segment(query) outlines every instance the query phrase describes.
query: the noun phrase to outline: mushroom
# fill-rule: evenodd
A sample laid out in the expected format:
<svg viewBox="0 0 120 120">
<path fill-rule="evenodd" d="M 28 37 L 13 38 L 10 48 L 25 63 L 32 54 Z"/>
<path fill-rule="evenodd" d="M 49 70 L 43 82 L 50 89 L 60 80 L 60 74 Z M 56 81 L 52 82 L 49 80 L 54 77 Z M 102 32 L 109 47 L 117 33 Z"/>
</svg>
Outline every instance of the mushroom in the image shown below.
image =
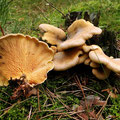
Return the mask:
<svg viewBox="0 0 120 120">
<path fill-rule="evenodd" d="M 57 48 L 58 47 L 54 46 L 49 47 L 53 50 L 54 54 L 57 52 Z"/>
<path fill-rule="evenodd" d="M 45 32 L 45 33 L 42 38 L 42 39 L 47 41 L 49 43 L 53 45 L 57 45 L 61 43 L 63 39 L 64 40 L 66 37 L 66 35 L 64 31 L 63 30 L 52 25 L 46 24 L 40 24 L 39 27 L 41 30 Z"/>
<path fill-rule="evenodd" d="M 56 53 L 53 60 L 54 64 L 55 65 L 54 70 L 59 71 L 63 71 L 68 69 L 78 64 L 79 64 L 83 63 L 88 56 L 88 54 L 84 54 L 82 50 L 80 49 L 82 48 L 76 47 L 78 48 L 69 49 L 65 51 L 59 52 Z"/>
<path fill-rule="evenodd" d="M 100 28 L 96 27 L 91 23 L 88 21 L 83 20 L 85 19 L 79 19 L 81 20 L 76 20 L 75 23 L 74 21 L 72 25 L 70 25 L 67 31 L 68 33 L 67 40 L 63 42 L 60 44 L 59 43 L 58 50 L 60 51 L 67 50 L 65 49 L 76 47 L 81 46 L 85 44 L 86 40 L 90 39 L 93 35 L 97 35 L 101 34 L 102 30 Z"/>
<path fill-rule="evenodd" d="M 47 73 L 51 70 L 53 69 L 54 65 L 52 60 L 54 55 L 54 53 L 52 49 L 48 47 L 48 46 L 46 43 L 42 42 L 37 39 L 33 37 L 27 36 L 25 36 L 21 34 L 10 34 L 0 38 L 0 75 L 4 76 L 3 78 L 8 79 L 7 80 L 7 82 L 11 79 L 13 80 L 20 79 L 23 75 L 25 79 L 25 82 L 31 86 L 35 86 L 35 85 L 43 83 L 47 78 Z M 0 78 L 0 83 L 3 82 L 3 79 L 1 80 Z M 9 84 L 5 81 L 5 85 L 6 85 Z M 0 84 L 3 85 L 4 85 L 4 84 Z"/>
<path fill-rule="evenodd" d="M 98 49 L 102 51 L 102 49 L 97 45 L 89 45 L 85 44 L 81 47 L 85 53 L 87 53 L 91 51 L 91 50 L 95 50 Z"/>
<path fill-rule="evenodd" d="M 92 61 L 90 63 L 90 67 L 95 68 L 99 68 L 100 66 L 101 65 Z"/>
<path fill-rule="evenodd" d="M 92 66 L 92 72 L 94 76 L 95 74 L 96 78 L 97 78 L 101 80 L 103 80 L 109 77 L 111 70 L 110 70 L 105 66 L 99 64 L 92 61 L 91 60 L 90 58 L 87 58 L 84 62 L 85 65 L 90 65 L 91 68 Z"/>
<path fill-rule="evenodd" d="M 87 58 L 84 62 L 85 65 L 89 65 L 91 61 L 90 58 Z"/>
<path fill-rule="evenodd" d="M 108 78 L 110 74 L 111 70 L 110 70 L 105 66 L 104 66 L 97 68 L 93 68 L 92 71 L 93 75 L 95 75 L 98 79 L 103 80 Z"/>
<path fill-rule="evenodd" d="M 118 59 L 113 58 L 115 59 L 111 58 L 113 57 L 109 57 L 106 55 L 104 53 L 102 50 L 103 49 L 97 48 L 96 49 L 89 52 L 89 56 L 90 58 L 93 62 L 105 65 L 106 67 L 116 73 L 120 73 L 120 59 L 116 58 Z"/>
<path fill-rule="evenodd" d="M 102 53 L 103 53 L 102 49 L 97 45 L 89 45 L 89 46 L 85 44 L 82 46 L 83 51 L 87 53 L 89 53 L 90 64 L 89 65 L 93 68 L 92 71 L 92 72 L 98 79 L 103 80 L 107 78 L 108 78 L 108 77 L 110 74 L 111 70 L 107 68 L 108 67 L 104 65 L 98 60 L 100 62 L 96 62 L 95 60 L 92 59 L 94 59 L 93 56 L 90 56 L 90 52 L 93 51 L 96 57 L 98 57 L 99 60 L 99 54 L 98 56 L 97 52 L 94 52 L 97 50 Z M 111 56 L 110 58 L 112 58 Z"/>
<path fill-rule="evenodd" d="M 102 49 L 97 45 L 89 45 L 85 44 L 81 47 L 82 49 L 85 53 L 88 53 L 92 50 L 100 49 L 98 50 L 102 51 Z M 89 65 L 93 68 L 97 68 L 101 66 L 97 63 L 95 62 L 94 62 L 89 58 L 85 60 L 87 61 L 84 62 L 85 65 Z"/>
</svg>

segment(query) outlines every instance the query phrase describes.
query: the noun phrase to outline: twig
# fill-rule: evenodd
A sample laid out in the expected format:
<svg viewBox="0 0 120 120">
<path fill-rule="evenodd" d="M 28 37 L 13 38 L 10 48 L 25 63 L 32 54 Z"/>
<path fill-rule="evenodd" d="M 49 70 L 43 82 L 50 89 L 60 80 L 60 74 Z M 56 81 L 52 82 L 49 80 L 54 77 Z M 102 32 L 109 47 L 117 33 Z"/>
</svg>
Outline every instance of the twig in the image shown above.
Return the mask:
<svg viewBox="0 0 120 120">
<path fill-rule="evenodd" d="M 48 97 L 47 97 L 43 105 L 43 107 L 45 107 L 47 103 L 48 99 Z"/>
<path fill-rule="evenodd" d="M 47 0 L 44 1 L 46 2 L 52 7 L 60 13 L 61 13 L 63 17 L 66 17 L 60 10 L 55 7 L 52 3 Z"/>
<path fill-rule="evenodd" d="M 77 92 L 81 92 L 81 90 L 75 90 L 71 91 L 61 91 L 56 93 L 63 94 L 72 93 L 72 94 Z"/>
<path fill-rule="evenodd" d="M 85 100 L 85 94 L 81 84 L 79 79 L 77 75 L 76 76 L 76 82 L 77 84 L 80 88 L 82 92 L 84 98 Z"/>
<path fill-rule="evenodd" d="M 75 85 L 73 83 L 69 85 L 63 85 L 70 82 L 68 81 L 70 80 L 75 77 L 74 76 L 73 74 L 71 77 L 69 77 L 66 81 L 62 83 L 62 86 L 57 87 L 55 90 L 55 91 L 63 87 L 63 86 L 66 87 L 64 86 L 68 86 Z"/>
<path fill-rule="evenodd" d="M 45 15 L 42 11 L 40 7 L 38 6 L 35 7 L 37 8 L 41 11 L 41 15 L 48 21 L 49 21 L 50 24 L 50 19 L 47 17 Z"/>
<path fill-rule="evenodd" d="M 2 101 L 10 105 L 12 105 L 12 104 L 0 98 L 0 101 Z"/>
<path fill-rule="evenodd" d="M 13 104 L 9 107 L 8 106 L 7 111 L 4 111 L 4 113 L 0 115 L 0 118 L 4 115 L 10 111 L 8 110 L 10 110 L 15 106 L 24 102 L 30 99 L 29 97 L 28 99 L 26 99 L 20 102 L 17 102 Z M 35 95 L 34 97 L 30 97 L 32 98 L 36 98 Z M 4 110 L 6 110 L 5 108 Z M 2 109 L 2 111 L 3 111 L 3 110 Z"/>
<path fill-rule="evenodd" d="M 51 96 L 53 95 L 48 93 L 50 92 L 46 91 L 46 93 L 53 105 L 55 102 L 54 98 L 56 97 Z"/>
<path fill-rule="evenodd" d="M 71 108 L 62 102 L 58 96 L 53 93 L 47 88 L 47 92 L 48 91 L 51 96 L 52 94 L 52 97 L 56 97 L 54 98 L 58 99 L 59 102 L 69 111 L 71 111 Z M 80 118 L 82 118 L 79 114 L 75 114 Z M 76 118 L 75 118 L 75 120 L 80 120 Z M 70 113 L 69 116 L 70 117 L 71 117 Z M 69 113 L 68 111 L 67 113 Z M 72 116 L 72 118 L 73 118 L 73 117 Z"/>
<path fill-rule="evenodd" d="M 33 112 L 31 116 L 31 119 L 33 117 L 36 112 L 37 114 L 37 110 L 39 109 L 37 107 Z M 38 112 L 42 112 L 40 111 L 38 111 Z"/>
<path fill-rule="evenodd" d="M 3 37 L 5 34 L 3 29 L 0 24 L 0 29 L 2 33 Z"/>
<path fill-rule="evenodd" d="M 80 113 L 85 112 L 85 110 L 80 110 L 82 111 L 74 112 L 75 111 L 69 112 L 71 116 L 72 115 Z"/>
<path fill-rule="evenodd" d="M 55 94 L 53 93 L 47 88 L 47 92 L 48 91 L 51 96 L 52 94 L 52 97 L 54 97 L 58 99 L 64 106 L 66 108 L 69 110 L 70 110 L 70 107 L 65 104 L 61 101 L 57 95 L 53 95 Z"/>
<path fill-rule="evenodd" d="M 79 79 L 77 75 L 75 77 L 77 78 L 75 79 L 77 84 L 80 88 L 82 92 L 85 102 L 85 105 L 88 111 L 88 108 L 87 103 L 85 97 L 84 89 L 83 89 Z"/>
<path fill-rule="evenodd" d="M 45 116 L 40 118 L 40 120 L 41 120 L 47 117 L 54 115 L 59 115 L 66 116 L 75 120 L 80 120 L 74 117 L 70 117 L 72 116 L 68 115 L 68 113 L 52 113 L 50 114 L 49 114 Z"/>
<path fill-rule="evenodd" d="M 99 118 L 97 119 L 99 120 L 102 113 L 105 107 L 110 96 L 110 92 L 109 94 L 105 102 L 105 103 L 99 111 L 96 116 Z M 98 117 L 98 116 L 99 116 L 100 117 Z"/>
<path fill-rule="evenodd" d="M 32 110 L 32 106 L 31 105 L 29 113 L 28 120 L 30 120 Z"/>
<path fill-rule="evenodd" d="M 4 91 L 0 90 L 1 92 L 10 97 L 11 97 L 9 94 Z"/>
<path fill-rule="evenodd" d="M 37 108 L 34 113 L 33 111 L 32 117 L 35 113 L 48 112 L 63 112 L 65 110 L 54 109 L 56 110 L 45 110 L 37 111 Z M 62 108 L 62 107 L 61 106 L 61 108 Z"/>
<path fill-rule="evenodd" d="M 98 94 L 103 97 L 105 97 L 105 96 L 94 90 L 83 85 L 82 86 L 82 87 L 92 91 Z"/>
<path fill-rule="evenodd" d="M 82 85 L 83 88 L 84 88 L 84 92 L 85 90 L 91 90 L 93 92 L 97 93 L 98 95 L 100 95 L 100 96 L 105 98 L 105 96 L 98 92 L 90 88 L 86 87 L 86 86 Z M 68 85 L 65 85 L 63 86 L 63 85 L 58 88 L 56 88 L 57 91 L 59 89 L 63 87 L 67 87 L 68 88 L 69 86 L 76 86 L 77 85 L 77 83 L 73 83 Z M 57 92 L 57 93 L 60 93 L 60 92 Z M 81 91 L 81 90 L 80 91 Z M 62 92 L 62 91 L 61 91 Z"/>
<path fill-rule="evenodd" d="M 8 110 L 8 109 L 12 106 L 8 107 L 4 109 L 0 110 L 0 112 Z"/>
<path fill-rule="evenodd" d="M 38 110 L 40 111 L 41 110 L 40 108 L 40 104 L 39 97 L 40 99 L 39 94 L 39 89 L 38 87 L 37 91 L 38 103 Z"/>
<path fill-rule="evenodd" d="M 63 115 L 60 115 L 58 119 L 59 120 L 61 119 Z"/>
<path fill-rule="evenodd" d="M 0 115 L 0 118 L 4 115 L 10 111 L 8 110 L 10 110 L 16 105 L 18 104 L 16 103 L 15 102 L 12 106 L 8 107 L 7 111 L 4 111 L 4 113 Z"/>
<path fill-rule="evenodd" d="M 32 113 L 31 118 L 35 115 L 33 114 L 44 112 L 63 112 L 63 110 L 56 109 L 54 110 L 46 110 L 36 111 L 39 109 L 34 109 L 36 110 Z M 63 108 L 62 106 L 61 108 Z"/>
<path fill-rule="evenodd" d="M 40 120 L 41 120 L 47 117 L 54 115 L 63 115 L 67 113 L 52 113 L 50 114 L 49 114 L 45 116 L 40 118 Z"/>
</svg>

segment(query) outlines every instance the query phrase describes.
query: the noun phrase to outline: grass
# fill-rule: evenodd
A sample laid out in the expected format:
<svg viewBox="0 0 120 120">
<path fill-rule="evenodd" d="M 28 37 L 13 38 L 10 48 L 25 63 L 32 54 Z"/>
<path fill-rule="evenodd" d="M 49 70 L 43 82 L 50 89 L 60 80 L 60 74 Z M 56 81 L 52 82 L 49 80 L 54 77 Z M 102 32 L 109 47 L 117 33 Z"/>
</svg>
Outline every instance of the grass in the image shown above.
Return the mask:
<svg viewBox="0 0 120 120">
<path fill-rule="evenodd" d="M 37 31 L 39 24 L 44 23 L 49 23 L 59 27 L 63 26 L 64 28 L 64 19 L 61 19 L 62 16 L 63 15 L 53 8 L 43 0 L 33 0 L 35 1 L 29 0 L 24 0 L 20 1 L 14 0 L 10 8 L 9 17 L 10 17 L 9 21 L 5 26 L 6 30 L 4 30 L 8 33 L 16 33 L 20 32 L 25 34 L 29 34 L 33 36 L 38 36 L 39 31 Z M 115 1 L 109 0 L 95 0 L 97 1 L 91 0 L 74 0 L 76 1 L 70 0 L 69 1 L 63 0 L 60 1 L 56 0 L 50 0 L 56 8 L 58 8 L 64 15 L 68 13 L 70 10 L 70 12 L 75 11 L 83 11 L 96 12 L 100 11 L 101 13 L 100 24 L 98 25 L 102 28 L 106 28 L 111 30 L 116 31 L 116 33 L 120 31 L 120 26 L 119 13 L 120 7 L 119 0 L 113 0 Z M 62 3 L 62 7 L 61 5 Z M 107 16 L 106 14 L 107 12 Z"/>
<path fill-rule="evenodd" d="M 50 73 L 50 76 L 47 81 L 43 84 L 39 86 L 40 94 L 40 103 L 42 112 L 38 111 L 38 101 L 36 96 L 31 97 L 27 99 L 23 98 L 19 100 L 11 101 L 10 97 L 12 93 L 11 87 L 0 87 L 0 120 L 27 120 L 29 115 L 31 107 L 32 110 L 31 120 L 34 120 L 52 113 L 51 110 L 56 110 L 55 113 L 59 111 L 55 109 L 63 110 L 61 111 L 68 116 L 65 118 L 61 118 L 61 120 L 69 120 L 72 118 L 66 113 L 66 109 L 63 103 L 64 103 L 72 108 L 75 104 L 79 105 L 82 98 L 82 93 L 78 93 L 79 96 L 72 94 L 64 93 L 68 90 L 72 91 L 73 90 L 80 90 L 76 86 L 72 86 L 68 87 L 63 86 L 73 82 L 70 75 L 78 74 L 80 78 L 85 79 L 89 79 L 87 86 L 92 89 L 99 92 L 103 89 L 105 89 L 111 85 L 112 87 L 117 86 L 119 89 L 120 82 L 114 80 L 113 76 L 110 77 L 107 85 L 105 81 L 96 81 L 96 79 L 90 79 L 89 74 L 86 75 L 85 73 L 80 74 L 80 72 L 76 70 L 73 73 L 73 69 L 69 71 L 56 73 Z M 44 23 L 48 23 L 59 27 L 64 29 L 64 24 L 65 20 L 62 18 L 62 14 L 55 9 L 49 4 L 43 0 L 14 0 L 8 5 L 9 0 L 4 0 L 0 4 L 0 8 L 3 8 L 0 12 L 0 23 L 6 34 L 13 33 L 19 33 L 28 34 L 35 37 L 40 38 L 39 34 L 40 32 L 38 28 L 39 24 Z M 99 25 L 101 29 L 106 28 L 116 32 L 117 40 L 120 40 L 120 14 L 119 16 L 120 8 L 120 1 L 118 0 L 63 0 L 48 0 L 65 15 L 69 12 L 78 11 L 83 11 L 96 12 L 100 11 L 101 15 Z M 111 106 L 105 108 L 104 117 L 106 117 L 109 115 L 114 115 L 119 117 L 119 103 L 120 95 L 117 100 L 113 100 L 113 99 L 109 101 Z M 47 93 L 46 88 L 50 89 L 54 93 L 60 95 L 59 99 L 55 97 L 51 96 Z M 58 115 L 51 115 L 48 117 L 42 119 L 44 120 L 50 120 L 57 119 Z M 90 94 L 99 95 L 99 94 L 94 92 L 90 90 L 85 91 L 86 96 Z M 63 84 L 67 79 L 68 83 L 67 83 Z M 61 85 L 63 87 L 57 90 Z M 5 3 L 6 6 L 3 6 L 3 3 Z M 3 109 L 8 108 L 7 111 Z M 58 93 L 62 91 L 63 93 Z M 103 94 L 106 96 L 108 94 Z"/>
</svg>

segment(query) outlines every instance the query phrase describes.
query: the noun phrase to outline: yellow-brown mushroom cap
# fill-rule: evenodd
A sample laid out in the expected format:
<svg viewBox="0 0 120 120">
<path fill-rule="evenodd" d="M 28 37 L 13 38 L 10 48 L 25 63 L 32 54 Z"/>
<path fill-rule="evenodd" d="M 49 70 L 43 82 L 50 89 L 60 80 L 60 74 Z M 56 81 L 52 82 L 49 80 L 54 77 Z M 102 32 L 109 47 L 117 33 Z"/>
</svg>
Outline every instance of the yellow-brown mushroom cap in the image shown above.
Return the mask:
<svg viewBox="0 0 120 120">
<path fill-rule="evenodd" d="M 101 51 L 103 50 L 97 45 L 91 45 L 83 44 L 85 45 L 81 46 L 82 50 L 86 53 L 91 52 L 89 51 L 99 49 Z"/>
<path fill-rule="evenodd" d="M 84 54 L 83 53 L 80 48 L 72 48 L 74 49 L 70 49 L 62 52 L 58 52 L 55 54 L 53 62 L 54 62 L 54 67 L 55 65 L 54 70 L 59 71 L 63 71 L 68 69 L 74 66 L 83 62 L 84 62 L 84 60 L 89 56 Z M 80 55 L 82 56 L 79 56 Z"/>
<path fill-rule="evenodd" d="M 32 86 L 43 83 L 46 79 L 47 78 L 47 74 L 52 68 L 53 70 L 54 65 L 52 61 L 54 54 L 53 50 L 51 48 L 50 49 L 46 43 L 42 42 L 37 39 L 33 37 L 27 36 L 25 36 L 21 34 L 11 34 L 0 38 L 0 72 L 2 76 L 3 76 L 9 80 L 12 78 L 13 79 L 18 79 L 23 75 L 27 76 L 26 77 L 26 82 Z"/>
<path fill-rule="evenodd" d="M 108 69 L 112 70 L 113 72 L 120 73 L 120 59 L 114 59 L 110 57 L 109 57 L 106 55 L 104 53 L 101 49 L 96 48 L 96 49 L 89 52 L 89 57 L 93 62 L 105 65 Z"/>
<path fill-rule="evenodd" d="M 103 70 L 101 70 L 98 68 L 93 68 L 92 71 L 93 75 L 97 76 L 95 77 L 101 80 L 104 80 L 108 78 L 110 74 L 111 70 L 109 69 L 105 66 L 101 68 Z"/>
<path fill-rule="evenodd" d="M 111 70 L 116 73 L 119 73 L 120 75 L 120 58 L 114 58 L 114 59 L 110 57 L 110 59 L 107 65 L 107 68 Z"/>
<path fill-rule="evenodd" d="M 66 36 L 65 32 L 61 29 L 49 24 L 40 24 L 39 27 L 41 30 L 45 31 L 44 35 L 43 35 L 42 39 L 45 40 L 49 43 L 53 45 L 57 45 L 61 43 L 64 38 L 65 40 Z"/>
<path fill-rule="evenodd" d="M 61 51 L 62 51 L 69 48 L 81 46 L 84 44 L 85 44 L 86 40 L 90 39 L 93 35 L 96 35 L 101 34 L 102 30 L 100 28 L 96 27 L 91 23 L 88 21 L 86 21 L 82 19 L 78 20 L 77 20 L 74 22 L 73 23 L 68 29 L 68 36 L 67 40 L 63 42 L 58 46 L 58 50 Z"/>
</svg>

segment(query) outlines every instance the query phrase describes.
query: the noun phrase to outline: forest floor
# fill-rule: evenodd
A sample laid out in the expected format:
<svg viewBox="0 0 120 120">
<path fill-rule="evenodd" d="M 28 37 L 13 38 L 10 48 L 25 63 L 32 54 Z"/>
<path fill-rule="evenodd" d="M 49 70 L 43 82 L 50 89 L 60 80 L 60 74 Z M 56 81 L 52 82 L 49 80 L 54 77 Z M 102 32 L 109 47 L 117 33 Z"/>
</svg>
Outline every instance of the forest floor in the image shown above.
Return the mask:
<svg viewBox="0 0 120 120">
<path fill-rule="evenodd" d="M 92 75 L 91 68 L 83 65 L 79 65 L 67 71 L 59 72 L 51 71 L 48 75 L 48 79 L 41 85 L 37 86 L 38 93 L 39 95 L 32 96 L 28 98 L 24 98 L 22 97 L 16 100 L 11 100 L 13 85 L 5 87 L 4 86 L 0 87 L 0 119 L 3 120 L 64 120 L 78 120 L 81 118 L 87 119 L 87 117 L 96 119 L 96 117 L 102 120 L 104 119 L 109 120 L 120 120 L 120 76 L 115 74 L 116 73 L 111 73 L 108 79 L 104 80 L 99 80 Z M 0 24 L 3 29 L 5 34 L 16 33 L 20 33 L 34 37 L 40 38 L 40 31 L 38 26 L 43 23 L 47 23 L 59 27 L 65 31 L 67 29 L 65 26 L 65 20 L 63 17 L 67 14 L 71 12 L 78 11 L 93 13 L 101 12 L 100 13 L 99 27 L 102 29 L 106 29 L 110 31 L 114 31 L 116 36 L 116 41 L 120 41 L 120 1 L 118 0 L 57 0 L 40 0 L 10 0 L 1 0 L 0 5 Z M 97 105 L 96 101 L 102 105 Z M 0 33 L 0 36 L 2 36 L 2 33 Z M 97 97 L 100 97 L 99 101 Z M 92 105 L 88 105 L 89 102 Z"/>
</svg>

